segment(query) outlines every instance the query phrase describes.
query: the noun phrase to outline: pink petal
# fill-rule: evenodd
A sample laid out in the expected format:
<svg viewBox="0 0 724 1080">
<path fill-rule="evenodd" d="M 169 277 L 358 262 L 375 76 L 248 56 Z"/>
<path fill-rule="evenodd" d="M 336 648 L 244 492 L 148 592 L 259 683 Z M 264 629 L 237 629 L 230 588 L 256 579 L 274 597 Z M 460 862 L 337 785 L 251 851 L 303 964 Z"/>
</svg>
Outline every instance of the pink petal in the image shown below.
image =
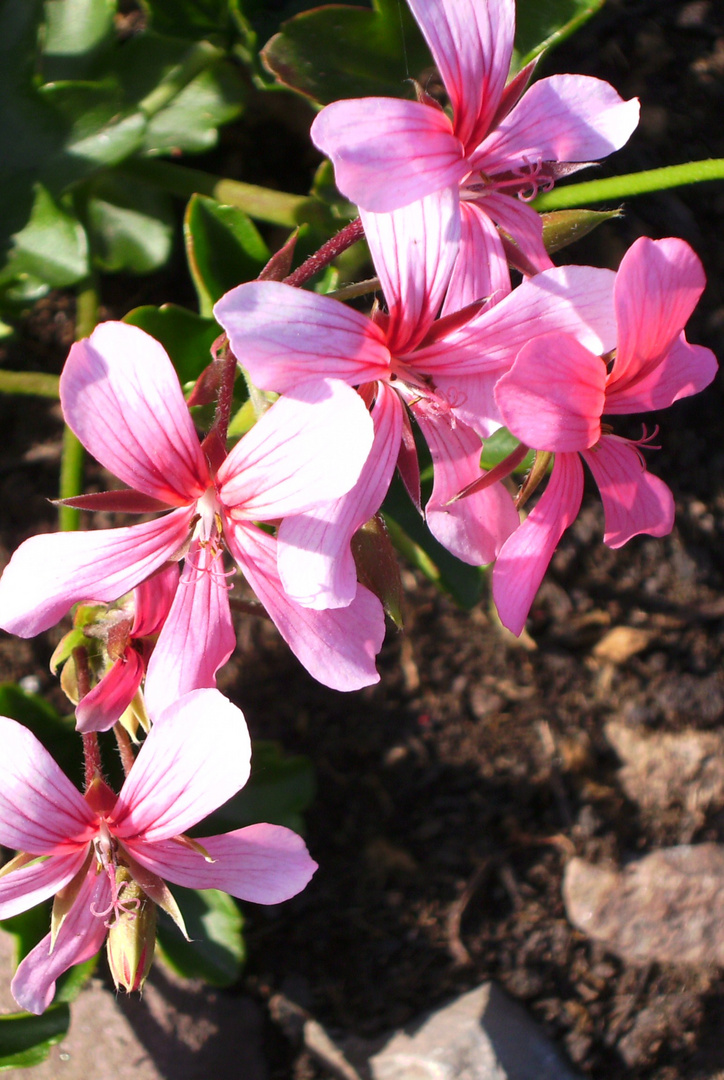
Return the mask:
<svg viewBox="0 0 724 1080">
<path fill-rule="evenodd" d="M 202 838 L 198 841 L 215 861 L 207 862 L 201 854 L 171 840 L 151 844 L 135 841 L 125 844 L 139 863 L 165 880 L 193 889 L 219 889 L 246 901 L 262 904 L 275 904 L 287 900 L 304 889 L 318 866 L 310 857 L 303 840 L 289 829 L 271 824 L 257 824 L 220 835 Z"/>
<path fill-rule="evenodd" d="M 554 265 L 543 243 L 542 219 L 540 215 L 522 200 L 497 192 L 490 192 L 476 204 L 510 237 L 525 259 L 536 271 L 540 272 L 553 268 Z"/>
<path fill-rule="evenodd" d="M 0 717 L 0 743 L 2 750 L 0 757 L 0 843 L 9 848 L 38 855 L 74 853 L 89 842 L 97 832 L 96 817 L 78 791 L 60 769 L 48 752 L 28 729 L 6 717 Z"/>
<path fill-rule="evenodd" d="M 586 348 L 600 356 L 614 347 L 616 334 L 612 301 L 614 274 L 609 270 L 578 266 L 566 266 L 546 271 L 526 280 L 498 303 L 475 316 L 466 324 L 432 345 L 416 350 L 415 357 L 418 370 L 432 374 L 436 380 L 444 373 L 457 376 L 501 374 L 509 368 L 520 350 L 532 337 L 552 332 L 570 333 Z"/>
<path fill-rule="evenodd" d="M 300 385 L 276 402 L 230 452 L 218 471 L 219 498 L 237 519 L 270 520 L 304 512 L 348 492 L 356 483 L 372 446 L 374 435 L 373 424 L 362 398 L 340 380 L 322 379 Z"/>
<path fill-rule="evenodd" d="M 144 664 L 138 652 L 130 646 L 123 656 L 116 660 L 97 685 L 81 700 L 76 709 L 76 728 L 81 733 L 109 730 L 120 718 L 130 704 L 140 685 L 144 672 Z"/>
<path fill-rule="evenodd" d="M 380 280 L 390 315 L 386 341 L 390 351 L 398 355 L 410 351 L 425 335 L 439 310 L 457 254 L 460 237 L 460 202 L 457 186 L 441 190 L 396 211 L 383 214 L 359 211 L 374 265 Z"/>
<path fill-rule="evenodd" d="M 132 589 L 176 554 L 187 538 L 193 508 L 182 508 L 149 522 L 118 529 L 37 535 L 24 542 L 15 553 L 0 579 L 0 627 L 21 637 L 32 637 L 53 625 L 66 614 L 72 605 L 80 600 L 113 601 Z"/>
<path fill-rule="evenodd" d="M 641 373 L 629 382 L 625 379 L 609 383 L 604 412 L 610 414 L 624 414 L 658 410 L 668 407 L 675 401 L 699 392 L 712 382 L 718 369 L 717 359 L 712 351 L 704 347 L 689 344 L 682 333 L 660 362 L 652 365 L 648 374 Z"/>
<path fill-rule="evenodd" d="M 501 238 L 489 216 L 476 203 L 464 201 L 460 203 L 461 221 L 461 237 L 459 250 L 442 310 L 442 316 L 459 310 L 476 301 L 487 298 L 491 307 L 511 291 L 510 274 Z"/>
<path fill-rule="evenodd" d="M 161 568 L 137 586 L 134 592 L 134 619 L 131 630 L 131 636 L 137 638 L 151 636 L 159 632 L 169 612 L 177 590 L 179 578 L 179 570 L 178 563 L 171 563 Z"/>
<path fill-rule="evenodd" d="M 488 375 L 459 376 L 443 374 L 435 377 L 436 393 L 448 403 L 457 418 L 484 439 L 489 437 L 503 426 L 502 418 L 493 393 L 498 380 L 498 372 Z"/>
<path fill-rule="evenodd" d="M 333 689 L 348 691 L 376 683 L 380 679 L 375 667 L 375 657 L 381 647 L 385 632 L 383 606 L 367 589 L 360 585 L 350 606 L 327 611 L 316 611 L 293 602 L 284 592 L 278 573 L 276 555 L 276 540 L 253 526 L 240 523 L 228 536 L 230 550 L 252 588 L 296 656 L 314 678 Z"/>
<path fill-rule="evenodd" d="M 248 733 L 242 712 L 215 689 L 200 689 L 187 694 L 164 711 L 155 722 L 120 793 L 109 823 L 112 832 L 122 840 L 137 838 L 149 843 L 170 838 L 184 832 L 237 793 L 249 777 L 251 749 Z"/>
<path fill-rule="evenodd" d="M 533 166 L 540 162 L 574 162 L 595 160 L 606 156 L 626 143 L 638 124 L 639 104 L 637 98 L 625 102 L 607 82 L 590 77 L 577 75 L 555 75 L 534 83 L 515 107 L 484 140 L 471 158 L 471 166 L 490 175 Z"/>
<path fill-rule="evenodd" d="M 27 910 L 53 895 L 70 882 L 82 866 L 87 854 L 87 847 L 81 847 L 76 851 L 67 855 L 54 855 L 49 859 L 27 865 L 0 876 L 0 920 L 6 919 Z"/>
<path fill-rule="evenodd" d="M 431 453 L 434 470 L 433 490 L 425 510 L 425 516 L 431 532 L 444 547 L 464 562 L 474 565 L 483 565 L 493 561 L 504 541 L 519 526 L 519 518 L 510 495 L 501 484 L 496 484 L 449 505 L 451 499 L 464 488 L 482 475 L 480 464 L 482 445 L 478 435 L 457 420 L 449 408 L 441 407 L 432 397 L 420 399 L 412 405 L 412 411 L 419 423 Z"/>
<path fill-rule="evenodd" d="M 277 282 L 266 281 L 243 284 L 224 295 L 214 307 L 214 314 L 229 336 L 232 349 L 256 386 L 262 389 L 284 393 L 299 384 L 317 378 L 331 377 L 355 385 L 389 376 L 390 356 L 382 330 L 367 317 L 336 300 Z"/>
<path fill-rule="evenodd" d="M 705 287 L 705 277 L 701 263 L 689 245 L 679 239 L 671 238 L 655 241 L 641 237 L 631 247 L 621 261 L 614 289 L 614 300 L 618 325 L 617 354 L 610 382 L 610 392 L 623 399 L 629 389 L 635 391 L 639 381 L 648 376 L 679 338 Z"/>
<path fill-rule="evenodd" d="M 313 121 L 310 134 L 315 145 L 333 161 L 338 189 L 364 209 L 379 213 L 390 212 L 435 192 L 459 183 L 469 170 L 463 158 L 463 146 L 453 133 L 450 121 L 442 110 L 415 101 L 372 97 L 339 101 L 326 106 Z"/>
<path fill-rule="evenodd" d="M 139 328 L 118 321 L 99 324 L 90 337 L 73 345 L 60 380 L 60 397 L 66 421 L 93 456 L 110 471 L 130 486 L 171 506 L 183 506 L 200 497 L 209 485 L 208 469 L 172 363 L 161 345 Z"/>
<path fill-rule="evenodd" d="M 493 598 L 502 622 L 512 633 L 519 635 L 522 631 L 530 608 L 555 549 L 563 533 L 574 521 L 580 507 L 583 493 L 583 470 L 577 454 L 557 454 L 546 489 L 529 516 L 505 543 L 493 568 L 492 581 Z"/>
<path fill-rule="evenodd" d="M 355 597 L 357 590 L 357 570 L 350 546 L 354 533 L 376 513 L 387 493 L 394 471 L 400 447 L 402 423 L 402 407 L 396 392 L 386 384 L 378 383 L 376 400 L 372 412 L 375 434 L 375 442 L 358 481 L 350 492 L 328 505 L 299 516 L 285 518 L 278 531 L 278 571 L 286 594 L 297 603 L 317 610 L 347 606 Z"/>
<path fill-rule="evenodd" d="M 149 661 L 144 689 L 144 697 L 149 714 L 153 720 L 176 700 L 192 690 L 216 687 L 216 672 L 229 658 L 237 642 L 231 618 L 228 595 L 230 583 L 224 573 L 223 558 L 209 546 L 195 542 L 188 552 L 173 604 Z"/>
<path fill-rule="evenodd" d="M 106 938 L 107 930 L 103 920 L 91 914 L 91 904 L 98 910 L 104 910 L 110 902 L 110 888 L 107 874 L 96 874 L 92 867 L 85 878 L 76 899 L 60 929 L 51 952 L 51 934 L 47 935 L 22 961 L 11 984 L 11 991 L 19 1006 L 31 1013 L 40 1014 L 52 1003 L 56 981 L 69 967 L 85 962 L 98 952 Z"/>
<path fill-rule="evenodd" d="M 410 7 L 427 41 L 453 106 L 455 133 L 465 146 L 475 146 L 485 134 L 494 115 L 503 92 L 510 67 L 515 27 L 515 8 L 513 0 L 497 0 L 483 4 L 476 0 L 409 0 Z"/>
<path fill-rule="evenodd" d="M 505 424 L 514 435 L 528 446 L 541 450 L 567 452 L 587 449 L 599 439 L 605 398 L 606 368 L 604 362 L 569 336 L 561 334 L 547 334 L 533 339 L 523 347 L 510 371 L 499 379 L 494 393 Z"/>
<path fill-rule="evenodd" d="M 671 533 L 674 522 L 674 501 L 670 489 L 659 479 L 647 471 L 639 450 L 627 440 L 605 434 L 597 446 L 582 454 L 594 477 L 604 505 L 605 519 L 604 541 L 609 547 L 618 548 L 634 536 L 643 533 L 658 537 Z"/>
</svg>

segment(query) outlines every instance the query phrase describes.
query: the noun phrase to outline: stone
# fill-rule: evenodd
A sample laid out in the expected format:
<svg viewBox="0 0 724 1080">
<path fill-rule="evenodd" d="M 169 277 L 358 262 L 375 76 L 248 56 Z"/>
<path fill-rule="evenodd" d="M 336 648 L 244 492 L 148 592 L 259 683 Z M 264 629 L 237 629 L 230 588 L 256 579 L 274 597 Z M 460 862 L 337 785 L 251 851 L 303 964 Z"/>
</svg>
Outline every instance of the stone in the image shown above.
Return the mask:
<svg viewBox="0 0 724 1080">
<path fill-rule="evenodd" d="M 488 982 L 414 1021 L 388 1038 L 382 1049 L 369 1058 L 368 1067 L 372 1080 L 575 1080 L 575 1076 L 536 1023 L 494 983 Z"/>
<path fill-rule="evenodd" d="M 48 1060 L 32 1069 L 8 1069 L 2 1076 L 19 1080 L 97 1080 L 208 1080 L 209 1076 L 217 1080 L 267 1080 L 268 1072 L 262 1049 L 263 1014 L 251 999 L 227 995 L 196 980 L 182 980 L 156 962 L 142 994 L 117 995 L 98 978 L 91 978 L 71 1007 L 71 1024 L 67 1038 L 51 1049 Z M 13 967 L 13 938 L 0 931 L 0 1013 L 18 1011 L 8 989 Z"/>
<path fill-rule="evenodd" d="M 682 845 L 659 850 L 629 863 L 620 871 L 594 865 L 576 857 L 567 864 L 563 884 L 563 897 L 569 920 L 586 935 L 604 944 L 608 949 L 629 962 L 644 964 L 655 962 L 695 966 L 724 966 L 724 847 L 714 843 Z"/>
<path fill-rule="evenodd" d="M 680 806 L 690 815 L 724 806 L 724 735 L 719 732 L 708 732 L 690 729 L 674 733 L 649 733 L 617 721 L 609 721 L 604 730 L 607 739 L 623 763 L 618 775 L 621 786 L 628 798 L 647 810 Z"/>
</svg>

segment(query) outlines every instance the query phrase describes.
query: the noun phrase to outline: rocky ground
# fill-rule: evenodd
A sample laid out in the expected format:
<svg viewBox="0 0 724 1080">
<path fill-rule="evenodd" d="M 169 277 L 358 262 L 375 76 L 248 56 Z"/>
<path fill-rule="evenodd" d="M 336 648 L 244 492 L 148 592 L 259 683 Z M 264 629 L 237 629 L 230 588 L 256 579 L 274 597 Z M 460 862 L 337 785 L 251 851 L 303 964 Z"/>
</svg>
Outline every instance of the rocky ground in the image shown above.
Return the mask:
<svg viewBox="0 0 724 1080">
<path fill-rule="evenodd" d="M 379 686 L 349 697 L 324 690 L 307 677 L 266 624 L 246 622 L 222 688 L 243 707 L 255 736 L 279 738 L 289 751 L 307 753 L 316 764 L 319 794 L 308 816 L 308 843 L 321 868 L 305 894 L 276 910 L 248 913 L 248 969 L 239 990 L 198 994 L 193 1007 L 161 972 L 146 996 L 153 1016 L 158 994 L 177 1014 L 143 1029 L 137 1004 L 115 1005 L 105 989 L 104 1007 L 130 1025 L 143 1068 L 133 1076 L 185 1077 L 178 1062 L 203 1036 L 188 1033 L 201 1015 L 222 1031 L 229 1015 L 250 1023 L 270 1080 L 311 1080 L 334 1074 L 275 1020 L 291 1001 L 335 1036 L 373 1039 L 491 978 L 526 1008 L 579 1072 L 596 1080 L 713 1080 L 724 1073 L 724 921 L 722 913 L 724 821 L 724 655 L 722 390 L 720 381 L 699 398 L 678 404 L 659 417 L 661 451 L 648 454 L 649 465 L 675 490 L 677 527 L 664 541 L 641 537 L 615 553 L 601 545 L 602 513 L 593 490 L 556 555 L 521 642 L 502 632 L 485 604 L 467 614 L 408 571 L 406 632 L 389 631 Z M 641 129 L 605 171 L 631 171 L 708 156 L 724 157 L 724 12 L 716 0 L 609 0 L 604 13 L 549 61 L 549 70 L 575 70 L 608 78 L 623 94 L 643 100 Z M 712 184 L 630 201 L 623 221 L 609 225 L 568 253 L 577 261 L 613 266 L 636 235 L 683 235 L 705 262 L 710 285 L 688 335 L 724 356 L 724 186 Z M 52 525 L 61 432 L 57 407 L 39 401 L 0 399 L 3 558 L 27 532 Z M 7 363 L 58 371 L 72 334 L 72 307 L 62 295 L 40 305 Z M 0 679 L 34 675 L 52 694 L 48 643 L 4 640 L 0 644 Z M 111 1014 L 80 1008 L 72 1054 L 83 1055 Z M 143 300 L 135 283 L 111 282 L 107 314 L 118 315 Z M 65 1044 L 39 1075 L 69 1078 Z"/>
</svg>

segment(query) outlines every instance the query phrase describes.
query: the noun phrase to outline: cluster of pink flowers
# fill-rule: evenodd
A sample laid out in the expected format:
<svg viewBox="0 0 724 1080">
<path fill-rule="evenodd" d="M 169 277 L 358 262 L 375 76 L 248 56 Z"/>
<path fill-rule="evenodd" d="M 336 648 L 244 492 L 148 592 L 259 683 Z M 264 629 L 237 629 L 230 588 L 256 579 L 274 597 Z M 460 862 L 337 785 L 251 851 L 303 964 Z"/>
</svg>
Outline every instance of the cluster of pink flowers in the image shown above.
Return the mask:
<svg viewBox="0 0 724 1080">
<path fill-rule="evenodd" d="M 51 934 L 21 963 L 12 990 L 20 1005 L 37 1013 L 49 1004 L 58 974 L 91 955 L 120 925 L 141 925 L 140 910 L 150 901 L 181 918 L 164 880 L 197 888 L 216 887 L 257 902 L 275 903 L 303 889 L 315 867 L 301 840 L 285 829 L 264 824 L 196 842 L 183 833 L 237 791 L 248 777 L 250 746 L 243 717 L 216 689 L 216 674 L 235 648 L 229 592 L 240 572 L 303 665 L 318 681 L 342 691 L 377 682 L 375 660 L 384 636 L 383 604 L 359 579 L 351 541 L 380 509 L 396 468 L 434 537 L 457 558 L 474 565 L 492 564 L 492 592 L 504 626 L 519 634 L 557 543 L 581 507 L 585 460 L 602 495 L 606 521 L 604 542 L 615 548 L 641 532 L 661 537 L 673 528 L 673 498 L 667 486 L 644 468 L 642 446 L 617 435 L 602 417 L 658 410 L 707 386 L 717 370 L 712 352 L 687 343 L 683 330 L 705 284 L 699 260 L 681 239 L 638 240 L 614 271 L 583 266 L 554 267 L 543 244 L 540 216 L 526 203 L 540 188 L 625 144 L 638 121 L 638 105 L 592 77 L 554 76 L 528 86 L 533 64 L 508 82 L 514 27 L 514 0 L 409 0 L 442 77 L 451 105 L 448 113 L 420 89 L 417 102 L 378 98 L 329 104 L 315 120 L 311 136 L 334 163 L 338 187 L 357 204 L 384 301 L 367 315 L 329 297 L 269 279 L 239 285 L 216 303 L 215 315 L 235 356 L 256 388 L 281 395 L 231 450 L 198 436 L 171 361 L 159 343 L 132 325 L 106 322 L 72 348 L 60 381 L 64 419 L 92 455 L 127 487 L 75 500 L 84 509 L 161 515 L 125 528 L 34 536 L 19 547 L 0 580 L 0 626 L 26 638 L 50 628 L 77 604 L 75 629 L 56 655 L 77 708 L 77 728 L 87 739 L 118 724 L 151 726 L 119 795 L 95 772 L 81 797 L 31 734 L 9 719 L 0 719 L 5 746 L 0 771 L 0 843 L 23 852 L 0 872 L 0 920 L 56 894 Z M 502 466 L 485 476 L 479 465 L 484 440 L 504 425 L 521 443 L 507 471 L 535 449 L 540 479 L 553 461 L 544 492 L 524 522 Z M 414 425 L 430 449 L 434 472 L 433 490 L 423 509 Z M 145 952 L 120 982 L 139 986 L 147 968 Z M 510 265 L 524 276 L 513 288 Z"/>
</svg>

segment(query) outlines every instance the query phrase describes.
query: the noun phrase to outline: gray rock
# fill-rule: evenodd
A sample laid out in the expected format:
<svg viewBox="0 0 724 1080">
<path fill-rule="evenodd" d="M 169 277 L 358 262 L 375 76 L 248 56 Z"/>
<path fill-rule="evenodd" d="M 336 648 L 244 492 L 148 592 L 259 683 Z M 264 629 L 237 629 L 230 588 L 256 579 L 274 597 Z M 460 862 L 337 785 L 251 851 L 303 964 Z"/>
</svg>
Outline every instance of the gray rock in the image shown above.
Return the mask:
<svg viewBox="0 0 724 1080">
<path fill-rule="evenodd" d="M 724 965 L 724 847 L 713 843 L 704 843 L 697 845 L 682 845 L 660 850 L 630 863 L 620 872 L 590 864 L 579 858 L 570 860 L 564 876 L 563 897 L 570 921 L 587 935 L 603 943 L 613 952 L 634 963 L 658 962 L 699 966 Z"/>
<path fill-rule="evenodd" d="M 613 720 L 605 726 L 605 735 L 623 763 L 619 778 L 624 791 L 631 800 L 648 810 L 682 805 L 687 814 L 692 815 L 721 807 L 724 803 L 724 735 L 720 732 L 706 732 L 690 729 L 674 733 L 648 733 Z"/>
<path fill-rule="evenodd" d="M 391 1036 L 382 1049 L 369 1059 L 369 1071 L 373 1080 L 575 1080 L 575 1076 L 539 1028 L 522 1008 L 513 1002 L 494 983 L 485 983 Z"/>
</svg>

